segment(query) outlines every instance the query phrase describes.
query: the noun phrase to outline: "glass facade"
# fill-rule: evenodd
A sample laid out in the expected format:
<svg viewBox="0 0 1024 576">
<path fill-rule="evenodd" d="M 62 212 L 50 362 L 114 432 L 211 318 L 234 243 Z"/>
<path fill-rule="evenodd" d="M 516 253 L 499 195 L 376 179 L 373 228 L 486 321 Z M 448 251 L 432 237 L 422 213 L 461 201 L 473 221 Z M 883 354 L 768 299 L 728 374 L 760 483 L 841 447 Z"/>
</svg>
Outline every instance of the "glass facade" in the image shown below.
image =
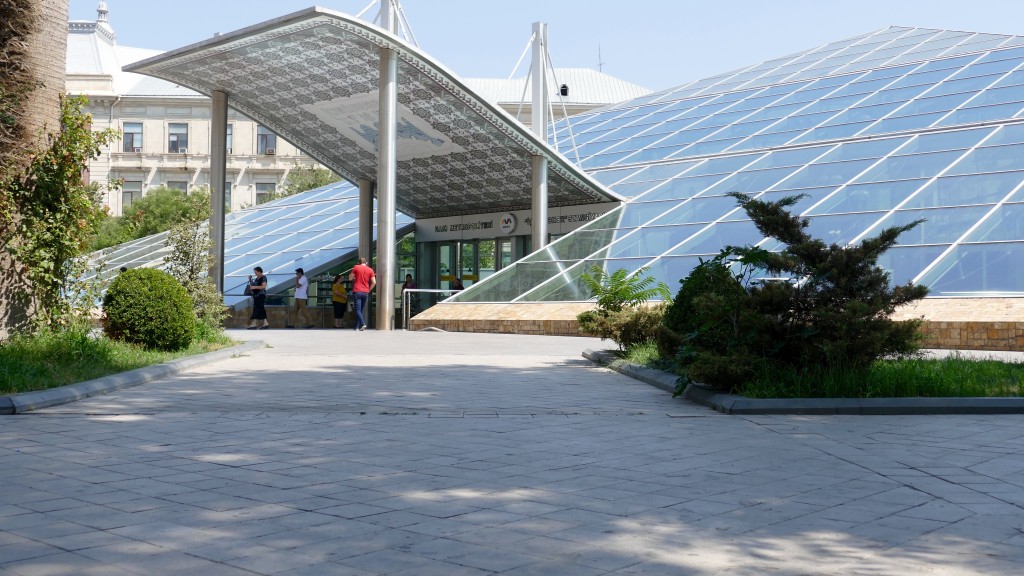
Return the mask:
<svg viewBox="0 0 1024 576">
<path fill-rule="evenodd" d="M 359 190 L 344 181 L 226 215 L 225 227 L 224 299 L 227 306 L 246 300 L 243 291 L 247 278 L 255 266 L 261 266 L 268 278 L 268 289 L 271 294 L 294 286 L 294 269 L 302 266 L 311 276 L 356 256 L 358 248 L 358 220 Z M 101 268 L 100 274 L 111 277 L 122 265 L 131 268 L 160 266 L 167 253 L 167 232 L 130 242 L 91 255 L 92 276 Z M 409 233 L 414 225 L 412 218 L 399 213 L 396 223 L 399 236 Z"/>
<path fill-rule="evenodd" d="M 593 266 L 634 271 L 642 267 L 672 288 L 703 258 L 712 257 L 725 245 L 759 244 L 772 249 L 777 243 L 762 237 L 728 192 L 742 192 L 765 200 L 802 196 L 793 209 L 810 219 L 810 233 L 830 243 L 853 244 L 886 228 L 920 221 L 881 262 L 896 283 L 915 282 L 930 286 L 933 296 L 1024 295 L 1024 275 L 1014 263 L 1024 252 L 1024 50 L 1016 37 L 936 30 L 892 27 L 555 122 L 552 142 L 610 189 L 630 199 L 628 203 L 455 297 L 457 302 L 585 300 L 589 297 L 578 277 Z"/>
</svg>

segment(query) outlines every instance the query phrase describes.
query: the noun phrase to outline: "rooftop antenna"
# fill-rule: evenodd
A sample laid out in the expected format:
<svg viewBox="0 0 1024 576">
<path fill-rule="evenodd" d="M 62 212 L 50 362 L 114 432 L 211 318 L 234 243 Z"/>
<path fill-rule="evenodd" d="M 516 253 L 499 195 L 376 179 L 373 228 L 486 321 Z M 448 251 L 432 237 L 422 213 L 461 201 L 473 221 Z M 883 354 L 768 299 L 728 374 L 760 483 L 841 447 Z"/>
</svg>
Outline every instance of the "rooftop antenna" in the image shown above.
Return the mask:
<svg viewBox="0 0 1024 576">
<path fill-rule="evenodd" d="M 379 7 L 371 23 L 392 32 L 400 38 L 418 47 L 420 47 L 399 0 L 372 0 L 369 5 L 356 15 L 357 18 L 361 18 L 375 6 Z M 395 26 L 381 20 L 389 16 L 394 19 Z"/>
<path fill-rule="evenodd" d="M 606 63 L 603 61 L 601 49 L 601 45 L 599 42 L 598 47 L 598 61 L 597 65 L 598 69 L 599 72 L 603 72 L 603 65 Z"/>
</svg>

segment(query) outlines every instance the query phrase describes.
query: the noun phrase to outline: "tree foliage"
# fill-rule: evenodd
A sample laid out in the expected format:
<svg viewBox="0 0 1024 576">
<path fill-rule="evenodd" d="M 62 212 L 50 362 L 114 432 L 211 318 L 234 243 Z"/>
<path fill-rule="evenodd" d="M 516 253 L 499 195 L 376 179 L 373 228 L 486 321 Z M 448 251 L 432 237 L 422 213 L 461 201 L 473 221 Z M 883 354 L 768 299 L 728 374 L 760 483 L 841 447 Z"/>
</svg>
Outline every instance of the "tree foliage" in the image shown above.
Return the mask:
<svg viewBox="0 0 1024 576">
<path fill-rule="evenodd" d="M 167 272 L 178 280 L 185 289 L 192 303 L 194 312 L 197 319 L 200 339 L 207 334 L 219 331 L 227 312 L 223 302 L 223 297 L 207 274 L 213 262 L 210 252 L 211 244 L 206 223 L 201 221 L 183 223 L 173 226 L 167 238 L 171 253 L 165 258 Z"/>
<path fill-rule="evenodd" d="M 582 312 L 576 317 L 583 332 L 615 341 L 621 350 L 633 345 L 653 340 L 664 312 L 664 306 L 649 307 L 644 304 L 653 299 L 667 300 L 672 297 L 669 288 L 662 282 L 655 283 L 654 277 L 644 275 L 648 269 L 642 268 L 631 275 L 624 269 L 619 269 L 609 275 L 602 267 L 594 265 L 589 273 L 582 274 L 581 279 L 597 300 L 598 309 Z"/>
<path fill-rule="evenodd" d="M 340 177 L 332 171 L 326 168 L 310 167 L 295 165 L 289 171 L 284 184 L 280 189 L 269 197 L 267 201 L 290 196 L 340 181 Z"/>
<path fill-rule="evenodd" d="M 150 190 L 142 197 L 124 209 L 122 216 L 118 217 L 108 216 L 99 222 L 91 242 L 91 249 L 96 250 L 166 231 L 179 224 L 200 221 L 209 219 L 211 208 L 210 191 L 207 186 L 198 186 L 188 193 L 163 186 L 159 186 Z"/>
<path fill-rule="evenodd" d="M 784 367 L 799 371 L 827 365 L 840 365 L 852 370 L 864 370 L 878 358 L 913 355 L 918 349 L 918 321 L 891 321 L 895 308 L 924 297 L 928 288 L 918 285 L 891 286 L 890 275 L 876 264 L 880 256 L 897 243 L 899 235 L 918 225 L 920 221 L 883 230 L 876 236 L 850 246 L 827 244 L 806 234 L 808 221 L 787 211 L 801 197 L 790 197 L 774 202 L 758 201 L 740 193 L 733 194 L 763 235 L 780 240 L 786 248 L 776 253 L 753 247 L 726 247 L 716 258 L 701 263 L 685 280 L 666 314 L 661 339 L 662 352 L 676 352 L 686 378 L 736 390 L 762 366 Z"/>
<path fill-rule="evenodd" d="M 27 173 L 5 180 L 0 198 L 4 249 L 22 267 L 15 273 L 22 274 L 31 288 L 27 296 L 40 321 L 50 325 L 61 324 L 71 308 L 66 293 L 76 289 L 69 284 L 76 276 L 77 257 L 83 252 L 101 214 L 97 187 L 88 185 L 84 182 L 84 171 L 88 161 L 98 155 L 102 146 L 112 141 L 117 135 L 116 131 L 92 132 L 91 116 L 83 111 L 86 99 L 78 97 L 66 97 L 61 99 L 61 130 L 50 136 L 50 147 L 33 155 Z"/>
</svg>

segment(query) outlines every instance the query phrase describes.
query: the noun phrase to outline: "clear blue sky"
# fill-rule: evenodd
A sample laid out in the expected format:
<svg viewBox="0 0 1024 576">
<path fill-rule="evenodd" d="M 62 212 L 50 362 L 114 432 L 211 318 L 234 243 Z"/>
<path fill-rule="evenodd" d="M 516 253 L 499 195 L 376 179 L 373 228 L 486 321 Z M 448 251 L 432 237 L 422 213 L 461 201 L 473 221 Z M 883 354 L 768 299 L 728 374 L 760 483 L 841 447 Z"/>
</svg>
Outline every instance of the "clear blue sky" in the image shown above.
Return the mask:
<svg viewBox="0 0 1024 576">
<path fill-rule="evenodd" d="M 605 72 L 654 90 L 659 90 L 892 25 L 925 27 L 1024 35 L 1024 0 L 864 0 L 838 2 L 834 0 L 505 0 L 405 0 L 402 5 L 422 49 L 462 77 L 507 78 L 528 41 L 533 21 L 543 21 L 549 24 L 550 51 L 556 67 L 597 67 L 599 44 Z M 314 5 L 317 0 L 107 0 L 111 22 L 123 46 L 168 50 L 203 40 L 218 32 L 229 32 Z M 370 0 L 319 0 L 320 6 L 355 15 L 368 5 Z M 95 20 L 98 0 L 70 0 L 70 18 Z M 518 73 L 526 74 L 528 60 Z"/>
</svg>

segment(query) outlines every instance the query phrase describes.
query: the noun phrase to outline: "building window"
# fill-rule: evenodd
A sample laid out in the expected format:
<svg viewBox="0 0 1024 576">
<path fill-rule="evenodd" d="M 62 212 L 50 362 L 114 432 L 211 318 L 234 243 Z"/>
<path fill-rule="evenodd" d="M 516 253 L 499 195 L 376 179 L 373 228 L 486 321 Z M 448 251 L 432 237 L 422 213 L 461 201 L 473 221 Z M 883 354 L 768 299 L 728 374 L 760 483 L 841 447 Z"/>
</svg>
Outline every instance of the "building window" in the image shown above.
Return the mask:
<svg viewBox="0 0 1024 576">
<path fill-rule="evenodd" d="M 233 153 L 233 125 L 228 123 L 227 127 L 225 144 L 228 156 Z"/>
<path fill-rule="evenodd" d="M 142 181 L 135 181 L 125 180 L 122 184 L 122 211 L 131 205 L 134 201 L 139 200 L 142 196 Z"/>
<path fill-rule="evenodd" d="M 168 126 L 169 141 L 168 139 L 168 152 L 173 153 L 183 153 L 187 151 L 188 145 L 188 124 L 182 123 L 170 123 Z"/>
<path fill-rule="evenodd" d="M 224 187 L 225 209 L 226 212 L 230 212 L 231 208 L 232 181 L 226 181 Z"/>
<path fill-rule="evenodd" d="M 272 154 L 276 153 L 277 144 L 276 143 L 276 135 L 266 128 L 260 125 L 257 125 L 257 154 Z"/>
<path fill-rule="evenodd" d="M 125 122 L 123 125 L 123 152 L 134 153 L 142 152 L 142 137 L 143 127 L 142 123 L 133 123 Z"/>
<path fill-rule="evenodd" d="M 187 192 L 188 185 L 187 181 L 169 181 L 165 184 L 167 188 L 178 190 L 185 192 Z"/>
<path fill-rule="evenodd" d="M 271 200 L 273 195 L 276 190 L 276 183 L 256 183 L 256 204 L 258 205 Z"/>
</svg>

